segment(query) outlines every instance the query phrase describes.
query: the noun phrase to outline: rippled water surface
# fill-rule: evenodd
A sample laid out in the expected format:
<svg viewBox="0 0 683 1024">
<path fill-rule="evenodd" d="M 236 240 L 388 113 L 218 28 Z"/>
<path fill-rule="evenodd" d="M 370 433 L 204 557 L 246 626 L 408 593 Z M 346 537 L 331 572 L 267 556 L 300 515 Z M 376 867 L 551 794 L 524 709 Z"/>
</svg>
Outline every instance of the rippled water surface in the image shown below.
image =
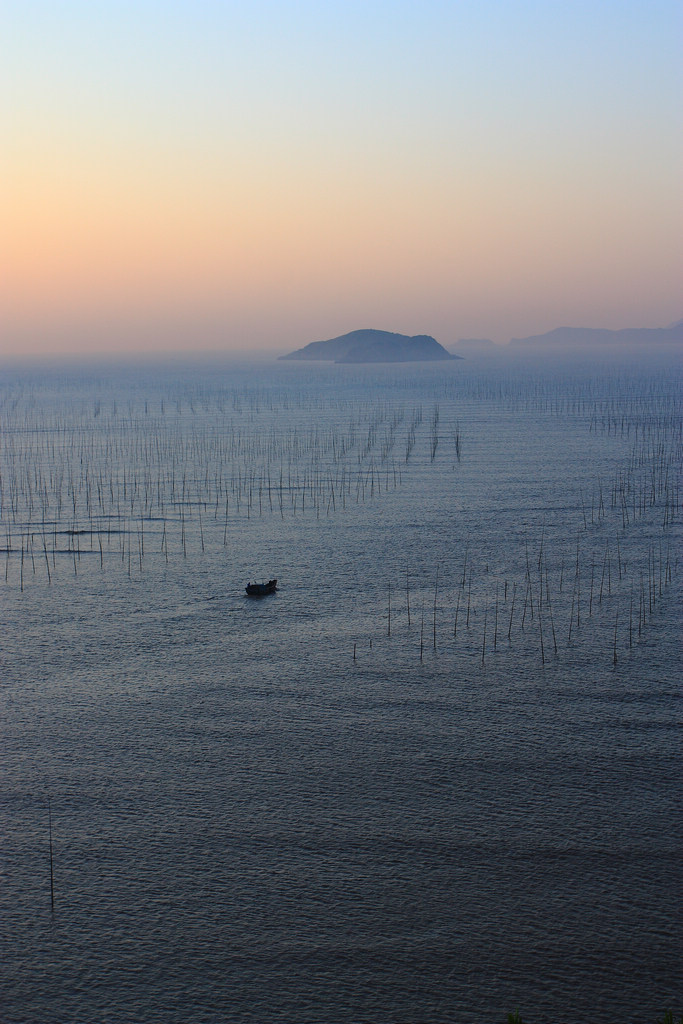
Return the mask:
<svg viewBox="0 0 683 1024">
<path fill-rule="evenodd" d="M 495 1022 L 518 1006 L 526 1022 L 652 1022 L 669 1007 L 683 1014 L 680 923 L 681 863 L 680 686 L 682 413 L 679 360 L 554 364 L 516 359 L 440 366 L 358 368 L 277 363 L 6 372 L 2 375 L 2 649 L 0 746 L 2 835 L 0 1017 L 3 1022 Z M 250 601 L 243 585 L 275 575 L 278 593 Z M 50 817 L 55 907 L 50 888 Z"/>
</svg>

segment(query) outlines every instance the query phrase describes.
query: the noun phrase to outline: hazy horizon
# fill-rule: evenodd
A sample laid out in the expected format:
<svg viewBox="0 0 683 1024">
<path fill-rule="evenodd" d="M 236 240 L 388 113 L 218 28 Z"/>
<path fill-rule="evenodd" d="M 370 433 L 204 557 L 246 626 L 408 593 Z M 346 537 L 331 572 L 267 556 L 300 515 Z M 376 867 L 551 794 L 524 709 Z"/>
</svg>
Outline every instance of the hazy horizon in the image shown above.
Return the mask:
<svg viewBox="0 0 683 1024">
<path fill-rule="evenodd" d="M 563 326 L 603 328 L 664 327 L 681 318 L 680 67 L 681 10 L 675 2 L 574 4 L 567 8 L 529 3 L 299 5 L 295 11 L 281 2 L 188 5 L 71 3 L 59 8 L 38 0 L 6 11 L 1 103 L 4 144 L 0 271 L 0 342 L 4 356 L 112 355 L 203 351 L 276 355 L 362 327 L 433 336 L 449 350 L 462 338 L 488 338 L 499 344 Z"/>
</svg>

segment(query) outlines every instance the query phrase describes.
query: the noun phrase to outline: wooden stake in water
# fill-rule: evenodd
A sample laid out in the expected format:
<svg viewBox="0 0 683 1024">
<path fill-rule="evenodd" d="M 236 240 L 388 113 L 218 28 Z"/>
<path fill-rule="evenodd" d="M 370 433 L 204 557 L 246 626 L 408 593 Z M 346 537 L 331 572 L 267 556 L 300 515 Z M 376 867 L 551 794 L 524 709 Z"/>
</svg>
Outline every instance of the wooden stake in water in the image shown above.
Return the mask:
<svg viewBox="0 0 683 1024">
<path fill-rule="evenodd" d="M 511 639 L 511 631 L 514 613 L 516 590 L 516 582 L 513 583 L 513 592 L 512 597 L 510 618 L 509 622 L 508 635 L 508 641 L 512 640 Z"/>
<path fill-rule="evenodd" d="M 51 815 L 51 810 L 50 799 L 48 795 L 47 801 L 48 803 L 48 816 L 49 838 L 49 854 L 50 876 L 51 905 L 51 909 L 54 914 L 54 886 L 53 863 L 53 849 L 52 838 Z"/>
<path fill-rule="evenodd" d="M 494 632 L 494 650 L 498 649 L 497 648 L 497 634 L 498 612 L 498 583 L 496 583 L 495 600 L 495 609 Z"/>
<path fill-rule="evenodd" d="M 439 570 L 438 565 L 436 574 L 434 598 L 433 609 L 433 646 L 436 651 L 436 624 L 437 602 L 438 586 Z"/>
</svg>

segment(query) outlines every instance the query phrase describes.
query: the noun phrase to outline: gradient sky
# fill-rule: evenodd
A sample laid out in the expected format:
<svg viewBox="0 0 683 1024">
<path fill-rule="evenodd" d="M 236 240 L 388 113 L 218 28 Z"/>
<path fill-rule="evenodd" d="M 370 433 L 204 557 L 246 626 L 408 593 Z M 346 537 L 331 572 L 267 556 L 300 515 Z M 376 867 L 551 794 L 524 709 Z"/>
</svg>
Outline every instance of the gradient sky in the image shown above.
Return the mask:
<svg viewBox="0 0 683 1024">
<path fill-rule="evenodd" d="M 360 327 L 431 334 L 448 347 L 460 337 L 490 337 L 499 342 L 561 326 L 662 326 L 683 316 L 681 293 L 681 45 L 683 22 L 679 0 L 555 0 L 364 2 L 109 0 L 6 0 L 0 7 L 0 314 L 6 354 L 201 349 L 282 351 Z"/>
</svg>

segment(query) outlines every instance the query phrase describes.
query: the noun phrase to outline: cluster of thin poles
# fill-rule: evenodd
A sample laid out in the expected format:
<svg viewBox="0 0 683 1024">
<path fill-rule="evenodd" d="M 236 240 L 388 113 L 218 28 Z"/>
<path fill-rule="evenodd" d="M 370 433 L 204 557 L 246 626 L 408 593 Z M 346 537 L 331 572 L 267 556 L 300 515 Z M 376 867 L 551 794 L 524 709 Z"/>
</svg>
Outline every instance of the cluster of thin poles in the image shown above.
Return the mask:
<svg viewBox="0 0 683 1024">
<path fill-rule="evenodd" d="M 437 602 L 438 570 L 435 581 L 430 646 L 452 648 L 459 635 L 468 637 L 475 621 L 481 637 L 477 648 L 482 666 L 503 638 L 510 645 L 522 634 L 536 633 L 541 664 L 572 650 L 572 644 L 599 615 L 603 636 L 609 631 L 610 642 L 601 641 L 616 666 L 620 650 L 629 649 L 640 639 L 680 565 L 671 543 L 670 528 L 682 520 L 681 477 L 683 462 L 683 416 L 652 414 L 648 405 L 634 399 L 636 423 L 611 404 L 598 422 L 594 411 L 589 426 L 635 438 L 624 464 L 618 466 L 609 485 L 598 479 L 586 497 L 581 488 L 574 552 L 557 557 L 557 538 L 552 543 L 553 558 L 543 531 L 533 558 L 525 541 L 524 577 L 475 571 L 467 546 L 458 587 L 450 610 Z M 422 597 L 419 636 L 419 658 L 425 656 L 425 601 Z M 410 575 L 406 570 L 405 625 L 411 627 Z M 388 635 L 392 635 L 391 588 L 387 608 Z M 394 601 L 393 625 L 394 635 L 400 617 Z M 441 628 L 437 644 L 437 615 Z M 566 411 L 566 401 L 556 407 Z"/>
<path fill-rule="evenodd" d="M 263 394 L 209 400 L 201 394 L 173 402 L 162 397 L 153 410 L 148 400 L 121 410 L 116 400 L 67 403 L 56 411 L 20 399 L 5 403 L 2 460 L 0 471 L 0 521 L 5 543 L 5 582 L 10 582 L 10 565 L 16 562 L 21 590 L 28 578 L 41 574 L 49 583 L 65 559 L 76 577 L 83 557 L 95 555 L 102 569 L 109 558 L 119 559 L 129 573 L 143 570 L 145 555 L 157 551 L 166 559 L 204 548 L 207 530 L 220 530 L 224 547 L 242 518 L 304 515 L 329 516 L 399 488 L 416 449 L 429 444 L 434 461 L 438 405 L 431 417 L 429 439 L 425 435 L 422 404 L 411 407 L 381 399 L 342 403 L 337 399 L 323 417 L 316 398 L 308 406 L 290 395 L 278 405 Z"/>
<path fill-rule="evenodd" d="M 608 538 L 602 550 L 582 548 L 580 533 L 571 559 L 551 559 L 547 542 L 543 533 L 532 556 L 525 544 L 525 567 L 521 580 L 490 572 L 488 567 L 477 569 L 466 547 L 456 589 L 443 587 L 443 572 L 437 567 L 432 597 L 427 601 L 424 584 L 406 567 L 403 585 L 387 584 L 386 637 L 414 637 L 422 662 L 428 648 L 447 653 L 468 652 L 476 655 L 482 665 L 503 646 L 509 649 L 522 638 L 528 647 L 535 636 L 540 663 L 571 656 L 574 645 L 594 623 L 602 639 L 595 641 L 616 666 L 620 650 L 630 650 L 642 637 L 680 566 L 668 540 L 649 543 L 644 558 L 631 555 L 628 562 L 618 533 L 611 544 Z M 354 642 L 354 661 L 359 644 Z"/>
</svg>

